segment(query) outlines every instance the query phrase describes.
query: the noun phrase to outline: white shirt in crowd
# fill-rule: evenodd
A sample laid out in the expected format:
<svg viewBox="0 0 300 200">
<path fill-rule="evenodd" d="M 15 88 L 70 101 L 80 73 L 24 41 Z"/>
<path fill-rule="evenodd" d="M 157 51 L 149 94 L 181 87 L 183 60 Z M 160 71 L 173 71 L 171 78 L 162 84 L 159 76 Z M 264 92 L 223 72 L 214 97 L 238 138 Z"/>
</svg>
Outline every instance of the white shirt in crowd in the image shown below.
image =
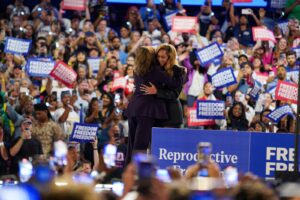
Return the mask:
<svg viewBox="0 0 300 200">
<path fill-rule="evenodd" d="M 66 135 L 71 135 L 73 128 L 74 123 L 76 122 L 80 122 L 80 118 L 79 114 L 72 109 L 69 113 L 67 120 L 63 123 L 59 123 L 58 121 L 61 116 L 62 116 L 65 111 L 66 110 L 62 107 L 58 109 L 57 109 L 54 114 L 54 118 L 56 122 L 60 125 Z"/>
<path fill-rule="evenodd" d="M 196 73 L 195 71 L 192 81 L 192 83 L 188 91 L 188 95 L 194 96 L 197 97 L 200 95 L 201 96 L 203 96 L 203 87 L 200 86 L 203 86 L 205 82 L 205 78 L 203 74 L 201 74 L 197 71 Z"/>
</svg>

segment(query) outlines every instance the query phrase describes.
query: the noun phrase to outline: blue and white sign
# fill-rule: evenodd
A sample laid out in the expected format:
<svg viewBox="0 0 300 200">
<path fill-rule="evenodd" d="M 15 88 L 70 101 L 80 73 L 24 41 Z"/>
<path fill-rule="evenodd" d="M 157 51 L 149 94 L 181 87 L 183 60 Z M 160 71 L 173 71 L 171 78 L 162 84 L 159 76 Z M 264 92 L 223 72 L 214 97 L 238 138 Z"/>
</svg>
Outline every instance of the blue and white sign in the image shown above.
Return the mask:
<svg viewBox="0 0 300 200">
<path fill-rule="evenodd" d="M 292 50 L 296 52 L 297 59 L 298 58 L 300 58 L 300 48 L 298 47 L 296 48 L 292 48 Z"/>
<path fill-rule="evenodd" d="M 274 97 L 275 99 L 275 94 L 277 85 L 273 87 L 268 89 L 266 92 L 271 94 L 273 99 Z"/>
<path fill-rule="evenodd" d="M 225 68 L 212 75 L 211 79 L 212 83 L 212 85 L 217 89 L 221 89 L 219 88 L 227 87 L 229 86 L 237 83 L 234 73 L 233 69 L 231 68 Z"/>
<path fill-rule="evenodd" d="M 287 71 L 287 80 L 289 80 L 295 83 L 298 83 L 299 79 L 298 81 L 299 77 L 298 79 L 299 73 L 299 69 L 295 69 L 297 70 L 293 70 Z"/>
<path fill-rule="evenodd" d="M 26 71 L 29 76 L 36 77 L 48 77 L 50 73 L 54 67 L 55 66 L 55 62 L 51 60 L 47 59 L 39 58 L 31 58 L 27 60 L 26 69 Z"/>
<path fill-rule="evenodd" d="M 280 8 L 285 8 L 286 4 L 287 1 L 283 0 L 270 0 L 270 5 L 271 3 L 270 7 L 273 8 L 282 9 Z"/>
<path fill-rule="evenodd" d="M 258 82 L 256 80 L 254 86 L 252 89 L 249 93 L 249 96 L 256 100 L 257 98 L 258 100 L 259 94 L 259 93 L 261 90 L 262 85 Z"/>
<path fill-rule="evenodd" d="M 224 119 L 225 117 L 224 112 L 225 108 L 225 104 L 224 101 L 206 100 L 198 100 L 197 103 L 197 118 L 200 119 Z"/>
<path fill-rule="evenodd" d="M 250 162 L 249 160 L 250 167 L 250 171 L 254 174 L 260 177 L 275 177 L 275 171 L 294 171 L 294 140 L 294 134 L 283 134 L 275 133 L 277 134 L 267 133 L 250 133 L 251 140 L 249 153 L 250 155 Z"/>
<path fill-rule="evenodd" d="M 286 106 L 282 106 L 274 110 L 266 116 L 268 118 L 276 123 L 277 123 L 286 115 L 292 115 L 293 117 L 293 112 L 291 107 L 288 105 L 284 105 Z"/>
<path fill-rule="evenodd" d="M 179 11 L 176 11 L 172 12 L 168 14 L 163 16 L 164 21 L 167 28 L 170 29 L 171 29 L 172 25 L 172 19 L 178 12 Z"/>
<path fill-rule="evenodd" d="M 17 54 L 27 54 L 29 52 L 31 44 L 31 40 L 20 39 L 11 37 L 6 37 L 5 43 L 5 47 L 4 52 L 8 53 Z"/>
<path fill-rule="evenodd" d="M 288 21 L 283 21 L 285 22 L 281 22 L 276 25 L 280 28 L 284 35 L 287 33 L 288 29 Z"/>
<path fill-rule="evenodd" d="M 95 138 L 98 130 L 98 125 L 94 124 L 90 124 L 74 123 L 73 129 L 72 133 L 70 137 L 70 141 L 85 142 L 90 142 L 94 141 Z"/>
<path fill-rule="evenodd" d="M 90 69 L 92 69 L 93 74 L 97 74 L 99 70 L 101 61 L 101 60 L 98 56 L 97 58 L 89 57 L 87 60 L 90 67 Z"/>
<path fill-rule="evenodd" d="M 294 134 L 281 134 L 249 132 L 226 131 L 212 130 L 178 129 L 159 128 L 152 128 L 152 144 L 151 148 L 152 152 L 158 159 L 158 164 L 160 168 L 165 168 L 171 166 L 179 169 L 184 173 L 187 167 L 196 163 L 197 161 L 197 144 L 200 142 L 210 142 L 213 148 L 212 153 L 210 158 L 219 164 L 222 170 L 228 166 L 234 166 L 238 168 L 239 172 L 244 173 L 249 171 L 263 178 L 273 178 L 275 171 L 293 171 L 294 151 L 293 145 L 294 143 Z"/>
<path fill-rule="evenodd" d="M 214 60 L 221 58 L 223 56 L 223 52 L 221 48 L 217 42 L 215 42 L 211 44 L 207 46 L 206 46 L 198 51 L 197 54 L 198 57 L 202 65 L 206 65 L 211 63 L 215 61 Z"/>
<path fill-rule="evenodd" d="M 205 131 L 189 129 L 168 129 L 152 128 L 152 152 L 158 159 L 159 167 L 164 168 L 171 166 L 174 166 L 184 172 L 188 166 L 197 163 L 197 144 L 200 142 L 211 142 L 213 149 L 211 159 L 217 162 L 223 168 L 230 166 L 234 166 L 243 171 L 249 171 L 249 155 L 246 153 L 249 152 L 249 139 L 250 135 L 246 133 L 234 133 L 226 131 L 220 131 L 216 130 L 212 131 Z"/>
</svg>

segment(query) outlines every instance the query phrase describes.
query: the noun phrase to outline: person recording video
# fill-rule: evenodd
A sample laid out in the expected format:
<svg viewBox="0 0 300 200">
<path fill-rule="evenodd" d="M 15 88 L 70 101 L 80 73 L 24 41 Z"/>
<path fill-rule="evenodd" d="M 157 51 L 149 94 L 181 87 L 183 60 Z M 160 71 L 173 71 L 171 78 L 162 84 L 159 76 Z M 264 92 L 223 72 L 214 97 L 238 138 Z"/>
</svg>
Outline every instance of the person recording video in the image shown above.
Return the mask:
<svg viewBox="0 0 300 200">
<path fill-rule="evenodd" d="M 104 129 L 102 133 L 105 135 L 106 133 L 109 137 L 109 141 L 104 146 L 101 150 L 100 154 L 99 155 L 99 168 L 101 172 L 105 172 L 106 174 L 104 180 L 104 182 L 109 182 L 113 178 L 121 179 L 121 178 L 125 164 L 126 153 L 127 149 L 126 150 L 126 145 L 122 143 L 121 138 L 122 140 L 122 133 L 119 125 L 112 122 L 108 127 L 109 128 Z"/>
<path fill-rule="evenodd" d="M 220 169 L 217 163 L 210 159 L 210 156 L 212 152 L 212 148 L 211 143 L 207 142 L 200 142 L 198 145 L 198 163 L 195 164 L 188 167 L 186 171 L 185 176 L 187 179 L 191 179 L 199 176 L 206 177 L 210 177 L 217 178 L 221 177 L 220 170 Z"/>
<path fill-rule="evenodd" d="M 31 159 L 35 156 L 43 154 L 41 142 L 35 138 L 31 136 L 32 120 L 28 118 L 24 118 L 21 123 L 21 136 L 12 141 L 12 144 L 10 149 L 9 150 L 10 155 L 13 157 L 13 163 L 15 163 L 16 164 L 12 164 L 11 173 L 17 174 L 19 170 L 18 169 L 18 162 L 23 159 Z"/>
</svg>

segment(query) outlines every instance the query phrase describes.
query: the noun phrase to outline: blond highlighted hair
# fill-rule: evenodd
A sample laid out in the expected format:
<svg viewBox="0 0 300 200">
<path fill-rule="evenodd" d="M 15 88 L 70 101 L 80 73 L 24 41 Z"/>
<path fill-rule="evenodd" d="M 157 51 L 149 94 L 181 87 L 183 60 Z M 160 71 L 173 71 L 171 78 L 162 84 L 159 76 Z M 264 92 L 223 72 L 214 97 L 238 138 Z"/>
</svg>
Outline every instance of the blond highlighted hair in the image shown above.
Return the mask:
<svg viewBox="0 0 300 200">
<path fill-rule="evenodd" d="M 154 61 L 155 57 L 155 50 L 153 47 L 149 46 L 143 46 L 139 48 L 138 48 L 136 52 L 135 62 L 135 66 L 134 71 L 137 75 L 142 76 L 143 76 L 149 72 L 150 71 L 151 71 Z"/>
<path fill-rule="evenodd" d="M 162 44 L 156 49 L 156 57 L 160 51 L 166 51 L 167 57 L 168 55 L 168 60 L 165 66 L 163 66 L 167 73 L 172 76 L 173 74 L 173 69 L 174 65 L 178 65 L 177 58 L 176 60 L 177 52 L 174 46 L 166 43 Z"/>
</svg>

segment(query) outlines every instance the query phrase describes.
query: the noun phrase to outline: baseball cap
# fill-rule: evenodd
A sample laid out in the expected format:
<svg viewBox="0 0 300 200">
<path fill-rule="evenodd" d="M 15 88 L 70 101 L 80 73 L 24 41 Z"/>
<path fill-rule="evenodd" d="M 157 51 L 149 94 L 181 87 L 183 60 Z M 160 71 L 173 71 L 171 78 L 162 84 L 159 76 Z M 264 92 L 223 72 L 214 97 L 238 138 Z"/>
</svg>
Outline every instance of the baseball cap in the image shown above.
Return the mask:
<svg viewBox="0 0 300 200">
<path fill-rule="evenodd" d="M 32 120 L 28 118 L 24 118 L 21 122 L 21 124 L 32 124 Z"/>
</svg>

